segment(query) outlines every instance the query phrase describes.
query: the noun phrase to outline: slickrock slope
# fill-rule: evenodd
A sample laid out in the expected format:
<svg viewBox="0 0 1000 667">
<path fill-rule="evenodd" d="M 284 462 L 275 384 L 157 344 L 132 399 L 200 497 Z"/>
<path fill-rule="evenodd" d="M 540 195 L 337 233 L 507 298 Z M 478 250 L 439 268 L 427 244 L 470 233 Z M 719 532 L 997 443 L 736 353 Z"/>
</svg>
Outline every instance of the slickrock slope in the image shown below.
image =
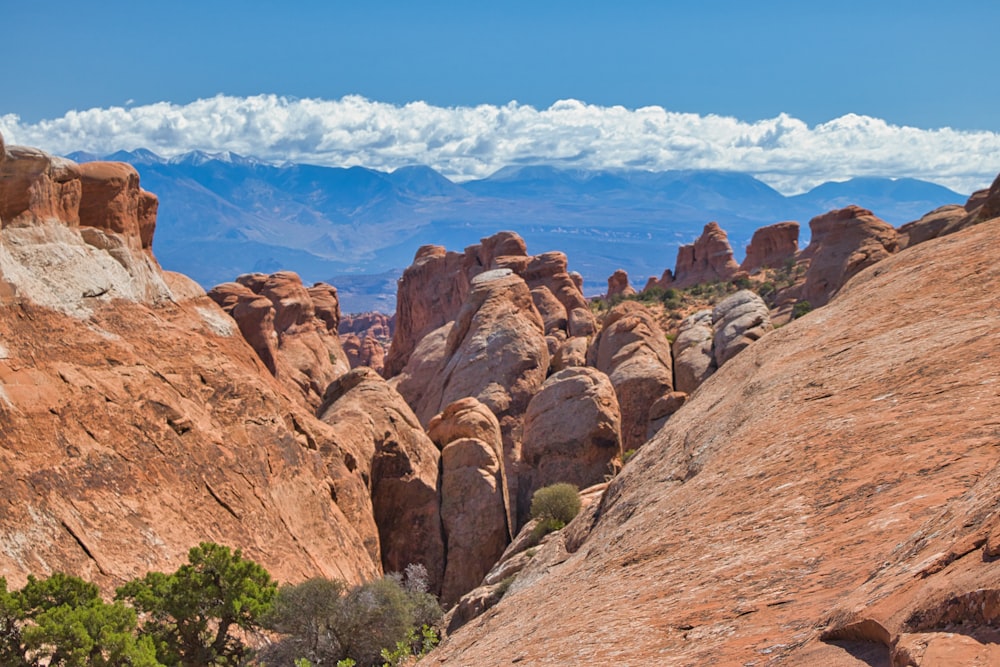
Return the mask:
<svg viewBox="0 0 1000 667">
<path fill-rule="evenodd" d="M 855 276 L 828 305 L 769 334 L 724 364 L 624 468 L 595 510 L 580 517 L 537 553 L 498 605 L 451 636 L 420 664 L 835 665 L 888 665 L 891 651 L 904 664 L 996 664 L 995 628 L 998 622 L 1000 534 L 1000 374 L 1000 268 L 994 250 L 1000 219 L 906 249 Z"/>
<path fill-rule="evenodd" d="M 226 316 L 206 296 L 197 301 L 150 308 L 121 302 L 99 309 L 86 321 L 28 304 L 0 304 L 0 433 L 0 507 L 0 574 L 17 586 L 30 573 L 41 575 L 59 569 L 111 586 L 154 569 L 174 570 L 192 546 L 205 539 L 241 547 L 283 581 L 323 574 L 357 580 L 380 571 L 364 546 L 378 534 L 365 535 L 362 504 L 366 492 L 359 476 L 347 470 L 331 432 L 282 393 Z"/>
<path fill-rule="evenodd" d="M 184 276 L 162 273 L 149 251 L 155 224 L 155 198 L 141 190 L 132 167 L 113 163 L 74 164 L 31 149 L 7 146 L 0 161 L 0 480 L 0 573 L 11 586 L 22 586 L 28 574 L 47 575 L 58 569 L 95 581 L 106 589 L 153 569 L 176 569 L 192 546 L 207 539 L 241 548 L 281 580 L 299 580 L 319 574 L 356 581 L 379 574 L 378 538 L 361 475 L 349 469 L 333 434 L 276 381 L 226 313 Z"/>
</svg>

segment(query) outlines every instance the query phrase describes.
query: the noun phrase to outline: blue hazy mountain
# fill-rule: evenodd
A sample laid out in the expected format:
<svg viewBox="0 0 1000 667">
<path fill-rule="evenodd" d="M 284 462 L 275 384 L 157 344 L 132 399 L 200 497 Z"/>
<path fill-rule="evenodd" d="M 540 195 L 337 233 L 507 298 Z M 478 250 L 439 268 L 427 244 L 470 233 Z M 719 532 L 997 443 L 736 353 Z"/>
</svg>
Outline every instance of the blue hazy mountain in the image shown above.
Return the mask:
<svg viewBox="0 0 1000 667">
<path fill-rule="evenodd" d="M 232 153 L 214 154 L 195 152 L 166 160 L 144 149 L 99 157 L 132 163 L 140 173 L 143 187 L 159 196 L 160 204 L 154 250 L 164 268 L 187 273 L 207 288 L 249 271 L 295 270 L 307 281 L 327 280 L 341 288 L 345 311 L 356 311 L 392 303 L 394 278 L 410 263 L 418 246 L 432 242 L 458 251 L 502 229 L 521 233 L 533 254 L 556 249 L 568 254 L 571 269 L 584 275 L 586 294 L 603 292 L 606 278 L 616 269 L 625 268 L 637 286 L 675 264 L 677 246 L 695 240 L 705 223 L 715 220 L 727 231 L 737 256 L 741 256 L 755 228 L 783 220 L 799 220 L 808 234 L 807 220 L 816 215 L 854 202 L 898 226 L 944 204 L 964 202 L 967 197 L 928 182 L 869 178 L 824 184 L 805 194 L 787 197 L 747 174 L 696 169 L 658 172 L 631 170 L 583 170 L 544 166 L 512 166 L 483 179 L 456 184 L 429 167 L 416 165 L 386 173 L 361 167 L 333 168 L 299 164 L 274 165 Z M 79 161 L 99 159 L 96 155 L 79 153 L 68 156 Z"/>
</svg>

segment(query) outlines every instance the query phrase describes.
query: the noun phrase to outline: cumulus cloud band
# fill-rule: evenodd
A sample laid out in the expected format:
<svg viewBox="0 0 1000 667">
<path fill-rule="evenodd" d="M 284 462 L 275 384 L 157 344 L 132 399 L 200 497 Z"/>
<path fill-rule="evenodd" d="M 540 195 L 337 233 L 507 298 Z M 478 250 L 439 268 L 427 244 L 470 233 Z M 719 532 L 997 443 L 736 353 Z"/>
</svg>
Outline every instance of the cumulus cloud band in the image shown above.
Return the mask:
<svg viewBox="0 0 1000 667">
<path fill-rule="evenodd" d="M 591 105 L 575 100 L 561 100 L 544 110 L 513 102 L 502 106 L 436 107 L 420 101 L 397 106 L 350 95 L 337 100 L 295 99 L 272 95 L 237 97 L 220 95 L 182 105 L 165 102 L 128 108 L 118 107 L 71 111 L 59 118 L 24 124 L 16 114 L 0 115 L 0 130 L 11 144 L 34 145 L 59 155 L 79 150 L 101 154 L 144 147 L 168 157 L 194 150 L 213 152 L 230 151 L 278 163 L 287 161 L 334 166 L 358 165 L 386 171 L 412 164 L 427 164 L 456 181 L 485 177 L 503 166 L 522 164 L 551 164 L 584 169 L 724 169 L 751 173 L 786 194 L 798 193 L 822 182 L 860 176 L 912 177 L 933 181 L 965 193 L 986 186 L 1000 169 L 1000 133 L 896 126 L 876 118 L 850 114 L 813 127 L 788 115 L 752 122 L 722 116 L 672 112 L 656 106 L 635 109 Z"/>
</svg>

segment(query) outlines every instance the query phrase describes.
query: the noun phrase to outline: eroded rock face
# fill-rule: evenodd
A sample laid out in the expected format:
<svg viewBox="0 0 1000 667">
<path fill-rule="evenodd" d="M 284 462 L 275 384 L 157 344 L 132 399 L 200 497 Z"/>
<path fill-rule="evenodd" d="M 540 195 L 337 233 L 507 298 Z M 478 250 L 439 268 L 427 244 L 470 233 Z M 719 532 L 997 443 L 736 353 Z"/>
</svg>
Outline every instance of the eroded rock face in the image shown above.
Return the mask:
<svg viewBox="0 0 1000 667">
<path fill-rule="evenodd" d="M 754 233 L 750 244 L 747 248 L 746 256 L 740 267 L 743 272 L 751 273 L 763 267 L 779 268 L 787 261 L 795 256 L 798 251 L 799 223 L 790 221 L 767 226 L 757 229 Z"/>
<path fill-rule="evenodd" d="M 273 375 L 301 396 L 306 404 L 315 408 L 320 404 L 327 386 L 351 367 L 336 332 L 339 319 L 335 289 L 320 282 L 307 290 L 296 273 L 283 271 L 271 275 L 247 274 L 238 277 L 236 283 L 225 283 L 212 289 L 208 295 L 236 320 L 241 332 Z M 313 294 L 321 301 L 319 311 L 315 306 Z"/>
<path fill-rule="evenodd" d="M 742 290 L 731 295 L 718 304 L 712 312 L 713 340 L 713 354 L 716 366 L 720 367 L 734 356 L 773 329 L 770 319 L 769 309 L 761 297 L 749 290 Z"/>
<path fill-rule="evenodd" d="M 503 428 L 505 417 L 519 419 L 531 398 L 544 380 L 549 361 L 542 320 L 534 306 L 530 291 L 520 277 L 506 270 L 496 270 L 480 274 L 473 280 L 471 293 L 448 335 L 443 363 L 427 389 L 423 403 L 431 416 L 452 402 L 465 397 L 474 397 L 487 406 L 500 420 Z"/>
<path fill-rule="evenodd" d="M 799 257 L 809 262 L 801 292 L 801 298 L 811 304 L 813 308 L 826 304 L 849 279 L 865 268 L 888 257 L 898 250 L 897 234 L 893 227 L 875 216 L 871 211 L 855 206 L 851 206 L 813 218 L 810 222 L 811 242 Z"/>
<path fill-rule="evenodd" d="M 325 283 L 316 283 L 311 287 L 305 288 L 311 301 L 315 317 L 324 323 L 328 332 L 339 333 L 341 318 L 338 293 L 335 287 Z"/>
<path fill-rule="evenodd" d="M 616 296 L 632 296 L 636 294 L 636 290 L 630 286 L 627 272 L 622 269 L 618 269 L 607 279 L 608 287 L 606 297 L 609 299 Z"/>
<path fill-rule="evenodd" d="M 539 488 L 559 482 L 568 482 L 582 489 L 603 481 L 613 470 L 613 461 L 620 459 L 622 453 L 620 415 L 617 397 L 608 376 L 595 368 L 577 367 L 560 371 L 549 377 L 529 404 L 525 416 L 522 456 L 527 471 L 520 484 L 521 514 L 526 516 L 532 493 Z M 525 475 L 531 478 L 529 483 L 524 480 Z"/>
<path fill-rule="evenodd" d="M 391 340 L 394 332 L 395 318 L 378 312 L 368 312 L 357 314 L 345 314 L 341 316 L 340 326 L 338 330 L 340 334 L 355 334 L 360 337 L 369 336 L 382 343 Z"/>
<path fill-rule="evenodd" d="M 702 310 L 686 317 L 680 324 L 677 336 L 672 346 L 674 377 L 676 390 L 690 394 L 710 376 L 714 373 L 717 367 L 713 350 L 714 330 L 712 324 L 712 310 Z"/>
<path fill-rule="evenodd" d="M 679 249 L 671 286 L 680 289 L 686 288 L 698 284 L 718 281 L 725 282 L 732 280 L 739 274 L 740 267 L 733 257 L 733 252 L 725 232 L 716 222 L 710 222 L 704 228 L 702 234 L 693 244 L 683 246 Z"/>
<path fill-rule="evenodd" d="M 156 215 L 157 198 L 139 189 L 137 172 L 127 164 L 98 162 L 82 165 L 31 148 L 7 146 L 0 166 L 0 297 L 24 299 L 80 317 L 88 316 L 96 304 L 114 299 L 153 304 L 172 298 L 150 250 Z"/>
<path fill-rule="evenodd" d="M 640 303 L 624 302 L 611 309 L 605 319 L 603 327 L 588 351 L 588 365 L 596 368 L 609 377 L 617 395 L 621 413 L 622 448 L 627 450 L 637 448 L 645 442 L 649 409 L 655 400 L 673 389 L 673 378 L 671 352 L 664 333 L 650 313 Z"/>
<path fill-rule="evenodd" d="M 427 569 L 433 590 L 439 591 L 443 577 L 445 557 L 438 492 L 439 452 L 403 399 L 371 368 L 357 368 L 342 376 L 327 389 L 318 412 L 320 419 L 331 427 L 341 448 L 350 455 L 349 460 L 370 488 L 371 505 L 381 547 L 381 565 L 386 572 L 402 572 L 411 563 L 422 563 Z"/>
<path fill-rule="evenodd" d="M 397 375 L 406 365 L 413 351 L 424 336 L 455 318 L 468 292 L 468 281 L 462 268 L 463 255 L 449 251 L 440 246 L 423 246 L 417 251 L 413 264 L 405 270 L 398 283 L 397 296 L 396 329 L 385 363 L 385 376 L 390 377 Z"/>
<path fill-rule="evenodd" d="M 352 369 L 363 366 L 371 368 L 381 374 L 384 369 L 385 350 L 373 337 L 367 336 L 360 338 L 354 334 L 340 335 L 341 344 Z"/>
</svg>

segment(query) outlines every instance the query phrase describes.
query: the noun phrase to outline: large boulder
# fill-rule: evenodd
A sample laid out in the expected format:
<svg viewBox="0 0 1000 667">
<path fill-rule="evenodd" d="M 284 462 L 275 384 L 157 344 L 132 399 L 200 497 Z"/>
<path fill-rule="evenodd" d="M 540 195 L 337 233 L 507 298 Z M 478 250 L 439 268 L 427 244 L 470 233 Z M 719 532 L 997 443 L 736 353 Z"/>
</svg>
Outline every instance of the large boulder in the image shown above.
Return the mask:
<svg viewBox="0 0 1000 667">
<path fill-rule="evenodd" d="M 491 566 L 502 554 L 510 538 L 511 524 L 500 427 L 494 415 L 474 398 L 465 398 L 451 404 L 432 420 L 428 433 L 441 450 L 441 510 L 447 553 L 446 566 L 441 596 L 442 602 L 449 605 L 477 586 Z"/>
<path fill-rule="evenodd" d="M 671 286 L 680 289 L 686 288 L 700 283 L 727 282 L 738 276 L 741 267 L 735 260 L 726 232 L 715 222 L 710 222 L 704 228 L 700 237 L 692 244 L 682 246 L 678 251 L 676 265 Z"/>
<path fill-rule="evenodd" d="M 348 462 L 353 465 L 369 486 L 372 509 L 381 547 L 381 565 L 386 572 L 402 572 L 411 563 L 422 563 L 427 569 L 433 589 L 439 592 L 443 577 L 445 557 L 438 492 L 440 454 L 404 400 L 371 368 L 359 368 L 348 372 L 328 387 L 318 412 L 321 420 L 331 427 L 341 448 L 349 455 Z"/>
<path fill-rule="evenodd" d="M 741 290 L 721 301 L 712 312 L 712 318 L 714 334 L 713 339 L 713 354 L 716 366 L 720 367 L 738 353 L 773 329 L 768 307 L 760 296 L 749 290 Z"/>
<path fill-rule="evenodd" d="M 764 267 L 773 268 L 779 268 L 787 261 L 793 258 L 798 251 L 799 223 L 792 221 L 778 223 L 760 228 L 755 231 L 750 244 L 747 248 L 746 256 L 740 267 L 743 272 L 751 273 Z"/>
<path fill-rule="evenodd" d="M 672 349 L 675 390 L 690 394 L 714 373 L 717 367 L 713 350 L 714 331 L 711 310 L 702 310 L 688 316 L 681 322 Z"/>
<path fill-rule="evenodd" d="M 609 310 L 601 330 L 592 343 L 588 352 L 588 365 L 596 368 L 609 377 L 617 395 L 621 413 L 622 446 L 625 450 L 638 448 L 646 440 L 649 410 L 653 402 L 663 395 L 673 390 L 673 374 L 670 347 L 665 335 L 655 319 L 645 307 L 635 302 L 624 302 Z"/>
<path fill-rule="evenodd" d="M 621 419 L 617 396 L 608 376 L 594 367 L 574 367 L 560 371 L 549 377 L 529 404 L 525 416 L 522 452 L 524 471 L 519 489 L 521 514 L 527 513 L 532 493 L 539 488 L 559 482 L 568 482 L 582 489 L 601 482 L 613 471 L 613 463 L 621 458 Z"/>
</svg>

